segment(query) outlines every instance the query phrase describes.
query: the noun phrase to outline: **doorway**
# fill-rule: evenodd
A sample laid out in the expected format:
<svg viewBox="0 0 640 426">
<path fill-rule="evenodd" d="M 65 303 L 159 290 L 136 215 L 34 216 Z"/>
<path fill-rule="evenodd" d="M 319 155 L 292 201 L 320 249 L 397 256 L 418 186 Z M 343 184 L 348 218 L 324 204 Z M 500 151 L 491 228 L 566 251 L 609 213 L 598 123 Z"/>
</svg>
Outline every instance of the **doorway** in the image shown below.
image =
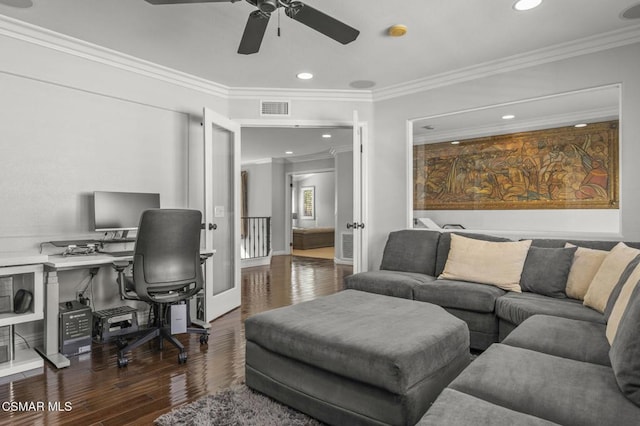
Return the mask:
<svg viewBox="0 0 640 426">
<path fill-rule="evenodd" d="M 333 258 L 337 263 L 352 264 L 354 230 L 346 227 L 354 222 L 353 211 L 354 138 L 352 124 L 340 123 L 321 125 L 280 124 L 276 126 L 262 127 L 262 122 L 243 123 L 242 169 L 248 172 L 249 201 L 249 217 L 254 214 L 267 215 L 271 218 L 272 243 L 272 255 L 291 255 L 294 248 L 294 228 L 333 228 Z M 303 207 L 294 201 L 292 188 L 297 185 L 297 193 L 303 194 L 301 186 L 309 187 L 306 192 L 312 197 L 311 208 L 317 210 L 304 215 Z M 332 174 L 331 184 L 333 191 L 326 191 L 309 181 L 305 185 L 297 184 L 306 179 L 318 179 L 322 176 L 327 177 Z M 343 254 L 342 246 L 343 240 L 348 248 Z M 327 201 L 327 192 L 331 200 Z M 329 245 L 321 242 L 324 247 Z"/>
<path fill-rule="evenodd" d="M 291 254 L 297 256 L 335 260 L 336 256 L 336 251 L 335 247 L 336 235 L 340 230 L 336 229 L 337 219 L 337 211 L 345 206 L 338 206 L 336 195 L 336 170 L 292 174 L 290 175 L 291 219 Z"/>
</svg>

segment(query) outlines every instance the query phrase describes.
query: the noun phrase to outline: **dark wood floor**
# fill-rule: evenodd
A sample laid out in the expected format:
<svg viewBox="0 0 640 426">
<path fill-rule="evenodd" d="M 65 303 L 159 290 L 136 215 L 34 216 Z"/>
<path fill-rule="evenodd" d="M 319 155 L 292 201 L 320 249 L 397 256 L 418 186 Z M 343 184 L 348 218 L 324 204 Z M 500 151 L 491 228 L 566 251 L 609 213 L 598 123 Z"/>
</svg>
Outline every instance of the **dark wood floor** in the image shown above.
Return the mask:
<svg viewBox="0 0 640 426">
<path fill-rule="evenodd" d="M 90 356 L 73 359 L 69 368 L 57 370 L 46 363 L 43 375 L 0 385 L 0 402 L 60 402 L 62 407 L 70 402 L 72 410 L 64 412 L 38 411 L 34 412 L 10 412 L 0 409 L 0 424 L 31 425 L 122 425 L 126 424 L 151 425 L 154 419 L 176 407 L 243 381 L 244 375 L 244 319 L 255 313 L 312 299 L 339 291 L 343 288 L 343 277 L 353 271 L 350 266 L 335 265 L 331 260 L 286 256 L 273 257 L 271 267 L 257 267 L 244 269 L 242 273 L 242 306 L 213 322 L 209 345 L 200 346 L 197 336 L 179 336 L 188 351 L 188 362 L 182 366 L 177 363 L 177 350 L 167 344 L 162 352 L 155 350 L 154 344 L 144 345 L 130 354 L 128 367 L 121 369 L 116 368 L 116 351 L 113 345 L 94 345 Z"/>
</svg>

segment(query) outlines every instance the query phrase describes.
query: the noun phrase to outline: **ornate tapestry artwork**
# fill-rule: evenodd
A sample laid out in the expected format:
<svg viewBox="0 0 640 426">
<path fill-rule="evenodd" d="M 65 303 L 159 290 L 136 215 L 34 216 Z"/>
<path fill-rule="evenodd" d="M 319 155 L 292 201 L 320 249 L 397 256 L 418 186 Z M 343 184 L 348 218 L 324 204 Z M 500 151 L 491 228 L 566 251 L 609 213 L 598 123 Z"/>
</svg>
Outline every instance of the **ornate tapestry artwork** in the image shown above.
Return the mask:
<svg viewBox="0 0 640 426">
<path fill-rule="evenodd" d="M 618 208 L 618 120 L 590 124 L 582 129 L 572 126 L 463 140 L 458 145 L 447 142 L 414 146 L 413 159 L 414 210 L 507 209 L 555 209 Z"/>
</svg>

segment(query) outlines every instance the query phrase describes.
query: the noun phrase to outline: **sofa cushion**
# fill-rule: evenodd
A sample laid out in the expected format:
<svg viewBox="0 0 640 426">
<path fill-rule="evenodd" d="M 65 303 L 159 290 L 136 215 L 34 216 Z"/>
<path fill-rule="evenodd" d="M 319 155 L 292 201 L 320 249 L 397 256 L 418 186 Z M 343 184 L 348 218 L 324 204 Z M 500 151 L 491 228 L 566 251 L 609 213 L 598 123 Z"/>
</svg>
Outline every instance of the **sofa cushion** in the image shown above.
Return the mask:
<svg viewBox="0 0 640 426">
<path fill-rule="evenodd" d="M 517 411 L 564 425 L 589 426 L 616 425 L 637 425 L 640 417 L 640 408 L 636 406 L 623 395 L 618 388 L 611 368 L 605 366 L 572 360 L 525 349 L 502 344 L 494 344 L 475 360 L 448 387 L 511 410 Z"/>
<path fill-rule="evenodd" d="M 428 275 L 435 276 L 435 265 L 438 243 L 441 233 L 434 231 L 409 229 L 391 232 L 386 243 L 380 268 L 382 270 L 388 270 L 421 273 Z"/>
<path fill-rule="evenodd" d="M 569 248 L 548 248 L 530 247 L 526 259 L 522 273 L 520 284 L 522 291 L 527 291 L 558 298 L 566 298 L 565 290 L 568 276 L 577 247 Z"/>
<path fill-rule="evenodd" d="M 438 276 L 443 272 L 448 256 L 450 249 L 452 235 L 462 235 L 466 237 L 484 241 L 506 242 L 513 241 L 507 238 L 493 236 L 489 235 L 469 233 L 465 233 L 443 232 L 440 237 L 438 244 L 437 250 L 436 267 L 434 275 Z"/>
<path fill-rule="evenodd" d="M 610 352 L 610 358 L 616 381 L 624 394 L 627 398 L 640 407 L 640 295 L 640 286 L 636 285 L 632 293 L 628 304 L 622 317 L 613 341 Z"/>
<path fill-rule="evenodd" d="M 531 241 L 505 242 L 484 241 L 453 234 L 451 238 L 451 246 L 445 267 L 439 279 L 459 280 L 494 285 L 505 290 L 520 292 L 520 281 L 523 268 Z"/>
<path fill-rule="evenodd" d="M 347 289 L 357 290 L 408 299 L 413 299 L 413 290 L 416 286 L 430 282 L 435 281 L 435 277 L 417 273 L 380 270 L 382 271 L 370 271 L 355 274 L 345 277 L 344 282 Z"/>
<path fill-rule="evenodd" d="M 609 352 L 610 346 L 605 336 L 605 325 L 597 323 L 544 315 L 535 315 L 527 319 L 508 335 L 501 343 L 574 360 L 610 366 Z"/>
<path fill-rule="evenodd" d="M 585 296 L 584 304 L 603 313 L 610 295 L 626 267 L 636 256 L 640 254 L 640 250 L 632 248 L 621 242 L 616 245 L 607 255 L 601 265 L 593 279 Z"/>
<path fill-rule="evenodd" d="M 467 426 L 548 426 L 557 424 L 530 415 L 514 411 L 461 392 L 447 388 L 440 395 L 427 412 L 417 424 L 417 426 L 440 426 L 444 425 Z"/>
<path fill-rule="evenodd" d="M 590 308 L 584 306 L 579 301 L 567 298 L 563 299 L 551 298 L 533 293 L 509 293 L 496 300 L 496 315 L 500 318 L 514 324 L 520 324 L 525 320 L 530 317 L 537 314 L 542 314 L 580 320 L 595 322 L 604 324 L 605 320 L 602 314 Z"/>
<path fill-rule="evenodd" d="M 579 247 L 567 242 L 566 247 L 577 247 L 567 280 L 566 291 L 567 296 L 579 300 L 583 300 L 594 277 L 608 253 L 608 251 Z"/>
<path fill-rule="evenodd" d="M 506 294 L 506 291 L 494 286 L 455 280 L 440 279 L 413 286 L 413 298 L 420 301 L 432 303 L 447 308 L 454 308 L 480 312 L 494 312 L 496 299 Z"/>
</svg>

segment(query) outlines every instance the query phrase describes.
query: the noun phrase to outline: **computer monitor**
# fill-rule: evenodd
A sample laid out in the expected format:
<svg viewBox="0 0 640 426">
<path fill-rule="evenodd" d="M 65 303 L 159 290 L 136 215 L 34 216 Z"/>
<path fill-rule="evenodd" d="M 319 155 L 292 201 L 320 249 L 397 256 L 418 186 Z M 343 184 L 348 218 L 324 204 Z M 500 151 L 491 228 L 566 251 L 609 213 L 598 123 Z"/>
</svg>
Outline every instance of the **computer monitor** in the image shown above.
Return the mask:
<svg viewBox="0 0 640 426">
<path fill-rule="evenodd" d="M 122 237 L 125 238 L 128 231 L 133 230 L 137 230 L 142 212 L 149 209 L 160 208 L 160 195 L 156 193 L 141 193 L 119 192 L 94 191 L 94 227 L 95 231 L 124 231 Z"/>
</svg>

